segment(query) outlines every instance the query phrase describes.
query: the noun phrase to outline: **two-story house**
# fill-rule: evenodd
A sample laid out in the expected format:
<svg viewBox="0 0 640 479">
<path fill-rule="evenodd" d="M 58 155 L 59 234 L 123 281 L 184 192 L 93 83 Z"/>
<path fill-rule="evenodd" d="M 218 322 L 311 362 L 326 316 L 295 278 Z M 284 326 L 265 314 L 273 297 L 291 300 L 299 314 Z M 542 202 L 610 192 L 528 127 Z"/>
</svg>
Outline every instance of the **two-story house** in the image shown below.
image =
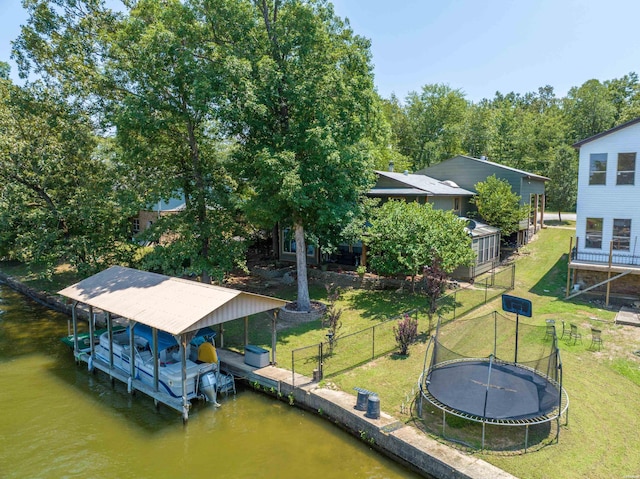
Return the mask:
<svg viewBox="0 0 640 479">
<path fill-rule="evenodd" d="M 500 164 L 481 158 L 476 158 L 463 155 L 459 155 L 416 172 L 416 174 L 423 174 L 439 180 L 452 180 L 459 186 L 475 193 L 475 185 L 493 175 L 509 183 L 513 192 L 521 198 L 521 204 L 530 206 L 531 213 L 529 219 L 520 223 L 515 245 L 519 246 L 527 243 L 532 235 L 536 233 L 538 229 L 544 226 L 545 194 L 545 184 L 549 178 Z"/>
<path fill-rule="evenodd" d="M 640 180 L 637 167 L 637 156 L 640 149 L 640 117 L 574 144 L 579 151 L 579 158 L 576 236 L 569 265 L 572 283 L 566 287 L 578 290 L 592 289 L 606 292 L 608 304 L 610 293 L 637 297 L 640 290 L 640 246 L 637 241 L 640 230 Z"/>
</svg>

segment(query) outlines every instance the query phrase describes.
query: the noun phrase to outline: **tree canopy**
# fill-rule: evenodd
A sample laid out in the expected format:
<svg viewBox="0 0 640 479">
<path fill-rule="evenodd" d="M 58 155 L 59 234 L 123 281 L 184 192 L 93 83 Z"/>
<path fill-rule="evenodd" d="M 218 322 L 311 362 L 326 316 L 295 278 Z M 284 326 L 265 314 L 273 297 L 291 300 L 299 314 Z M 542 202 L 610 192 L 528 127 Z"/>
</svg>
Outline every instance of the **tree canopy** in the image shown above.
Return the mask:
<svg viewBox="0 0 640 479">
<path fill-rule="evenodd" d="M 394 275 L 411 276 L 412 280 L 427 267 L 437 263 L 442 270 L 449 274 L 460 265 L 470 265 L 475 259 L 475 255 L 471 248 L 471 238 L 466 228 L 466 223 L 450 211 L 438 210 L 427 204 L 390 200 L 374 211 L 365 239 L 369 252 L 369 264 L 372 270 L 383 275 Z"/>
<path fill-rule="evenodd" d="M 520 196 L 513 192 L 508 181 L 497 178 L 493 175 L 486 179 L 486 181 L 477 183 L 474 187 L 478 193 L 470 200 L 476 205 L 478 214 L 487 224 L 501 229 L 501 236 L 503 240 L 518 230 L 519 226 L 519 222 L 529 217 L 529 206 L 520 204 Z"/>
</svg>

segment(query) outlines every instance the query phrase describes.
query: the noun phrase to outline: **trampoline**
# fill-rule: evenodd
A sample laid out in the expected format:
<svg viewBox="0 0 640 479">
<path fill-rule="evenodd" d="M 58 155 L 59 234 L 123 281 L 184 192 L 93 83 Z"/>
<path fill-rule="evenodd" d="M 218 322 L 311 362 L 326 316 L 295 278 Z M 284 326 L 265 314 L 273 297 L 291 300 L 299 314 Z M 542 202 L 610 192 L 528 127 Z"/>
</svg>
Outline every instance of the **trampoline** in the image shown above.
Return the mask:
<svg viewBox="0 0 640 479">
<path fill-rule="evenodd" d="M 528 426 L 558 420 L 568 407 L 568 398 L 562 387 L 562 367 L 555 333 L 550 338 L 546 333 L 546 326 L 521 325 L 495 311 L 490 315 L 461 322 L 449 333 L 439 323 L 425 358 L 425 368 L 420 379 L 421 397 L 443 412 L 443 436 L 445 432 L 446 414 L 454 415 L 483 425 L 482 448 L 485 449 L 484 424 L 525 427 L 525 452 L 528 445 Z"/>
</svg>

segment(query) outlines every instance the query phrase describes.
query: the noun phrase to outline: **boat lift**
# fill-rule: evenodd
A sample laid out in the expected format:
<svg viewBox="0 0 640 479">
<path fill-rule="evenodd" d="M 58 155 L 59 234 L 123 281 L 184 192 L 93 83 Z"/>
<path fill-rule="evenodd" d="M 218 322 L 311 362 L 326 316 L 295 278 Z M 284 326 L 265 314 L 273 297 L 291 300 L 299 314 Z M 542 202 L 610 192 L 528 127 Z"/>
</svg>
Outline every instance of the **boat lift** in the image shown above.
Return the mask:
<svg viewBox="0 0 640 479">
<path fill-rule="evenodd" d="M 188 420 L 190 405 L 187 395 L 186 367 L 187 361 L 187 346 L 199 329 L 213 326 L 244 317 L 247 328 L 250 315 L 277 309 L 288 303 L 281 299 L 235 290 L 118 266 L 114 266 L 62 290 L 58 293 L 72 300 L 73 346 L 75 360 L 86 362 L 90 370 L 96 368 L 127 384 L 128 393 L 138 390 L 153 398 L 156 404 L 162 403 L 180 412 L 184 422 Z M 152 387 L 135 378 L 135 359 L 130 360 L 131 370 L 128 375 L 113 365 L 113 315 L 127 319 L 132 329 L 137 322 L 152 328 L 152 351 L 154 359 L 154 379 Z M 176 399 L 158 389 L 158 331 L 164 331 L 174 336 L 179 346 L 182 369 L 182 398 Z M 94 307 L 104 311 L 111 346 L 109 362 L 96 358 L 94 339 L 95 334 Z M 89 347 L 80 347 L 77 307 L 80 302 L 89 307 Z M 272 364 L 276 364 L 276 347 L 275 340 L 276 314 L 274 311 L 272 325 Z M 130 351 L 135 352 L 134 335 L 130 334 Z"/>
</svg>

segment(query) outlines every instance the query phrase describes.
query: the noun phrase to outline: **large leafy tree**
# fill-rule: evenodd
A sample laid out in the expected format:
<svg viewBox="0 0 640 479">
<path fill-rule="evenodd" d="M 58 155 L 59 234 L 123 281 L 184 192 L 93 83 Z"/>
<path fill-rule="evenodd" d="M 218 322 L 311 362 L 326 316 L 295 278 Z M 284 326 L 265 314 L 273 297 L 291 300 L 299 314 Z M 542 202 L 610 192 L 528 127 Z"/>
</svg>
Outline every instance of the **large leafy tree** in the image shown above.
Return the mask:
<svg viewBox="0 0 640 479">
<path fill-rule="evenodd" d="M 558 210 L 559 220 L 561 220 L 561 211 L 573 211 L 576 205 L 577 195 L 578 167 L 578 156 L 574 150 L 567 145 L 561 145 L 557 149 L 551 166 L 548 173 L 551 180 L 547 186 L 546 191 L 546 195 L 549 201 L 549 207 Z"/>
<path fill-rule="evenodd" d="M 414 280 L 416 276 L 422 273 L 425 267 L 436 265 L 449 275 L 459 265 L 471 265 L 476 256 L 471 248 L 471 238 L 468 233 L 465 222 L 449 211 L 433 209 L 432 205 L 392 200 L 385 203 L 379 208 L 374 210 L 365 239 L 369 252 L 369 264 L 372 270 L 383 275 L 397 275 L 410 276 Z"/>
<path fill-rule="evenodd" d="M 114 14 L 99 0 L 35 0 L 29 3 L 30 20 L 18 41 L 20 63 L 24 70 L 31 69 L 43 75 L 85 104 L 91 106 L 105 133 L 114 136 L 117 154 L 114 158 L 121 166 L 122 182 L 135 193 L 131 197 L 138 205 L 151 204 L 178 194 L 185 198 L 185 210 L 168 221 L 158 222 L 151 233 L 156 239 L 170 232 L 171 242 L 160 245 L 146 261 L 148 266 L 176 274 L 187 272 L 199 274 L 206 283 L 212 276 L 219 279 L 238 263 L 243 249 L 234 212 L 234 183 L 224 166 L 229 147 L 219 112 L 227 100 L 227 64 L 217 58 L 217 51 L 203 35 L 205 29 L 197 14 L 198 10 L 189 2 L 150 0 L 126 3 L 131 8 Z"/>
<path fill-rule="evenodd" d="M 127 212 L 122 209 L 114 179 L 115 170 L 109 161 L 99 156 L 92 125 L 87 115 L 67 103 L 56 91 L 38 84 L 22 87 L 15 86 L 8 80 L 0 80 L 0 203 L 0 253 L 29 264 L 45 265 L 47 272 L 60 261 L 69 261 L 82 272 L 91 272 L 112 261 L 126 261 L 131 250 L 125 245 L 128 233 Z"/>
<path fill-rule="evenodd" d="M 513 192 L 509 183 L 505 180 L 499 179 L 493 174 L 483 182 L 479 182 L 474 186 L 478 194 L 470 200 L 475 204 L 479 216 L 490 225 L 500 229 L 503 240 L 518 230 L 519 222 L 527 218 L 529 214 L 529 206 L 520 204 L 520 196 Z"/>
<path fill-rule="evenodd" d="M 613 127 L 615 123 L 616 113 L 617 107 L 611 102 L 611 94 L 608 88 L 596 79 L 589 80 L 579 87 L 574 87 L 569 90 L 567 97 L 564 102 L 564 108 L 572 128 L 572 140 L 577 141 L 587 138 Z"/>
<path fill-rule="evenodd" d="M 239 146 L 236 156 L 240 173 L 250 186 L 252 194 L 245 206 L 249 216 L 264 223 L 290 225 L 295 229 L 298 289 L 297 305 L 300 310 L 310 309 L 306 267 L 306 237 L 333 238 L 357 214 L 359 201 L 372 182 L 372 146 L 378 115 L 378 101 L 373 86 L 372 68 L 368 41 L 354 34 L 346 23 L 336 17 L 330 4 L 323 1 L 279 0 L 271 1 L 207 0 L 202 3 L 205 22 L 210 29 L 210 38 L 235 66 L 238 73 L 234 86 L 238 94 L 229 98 L 228 118 L 234 129 Z M 247 75 L 243 69 L 247 64 L 251 68 Z"/>
<path fill-rule="evenodd" d="M 406 136 L 401 139 L 400 144 L 401 152 L 414 161 L 413 166 L 415 170 L 437 163 L 462 152 L 462 135 L 468 105 L 463 93 L 459 90 L 451 89 L 448 85 L 440 84 L 424 85 L 420 93 L 410 92 L 406 100 L 406 113 L 409 126 Z"/>
</svg>

